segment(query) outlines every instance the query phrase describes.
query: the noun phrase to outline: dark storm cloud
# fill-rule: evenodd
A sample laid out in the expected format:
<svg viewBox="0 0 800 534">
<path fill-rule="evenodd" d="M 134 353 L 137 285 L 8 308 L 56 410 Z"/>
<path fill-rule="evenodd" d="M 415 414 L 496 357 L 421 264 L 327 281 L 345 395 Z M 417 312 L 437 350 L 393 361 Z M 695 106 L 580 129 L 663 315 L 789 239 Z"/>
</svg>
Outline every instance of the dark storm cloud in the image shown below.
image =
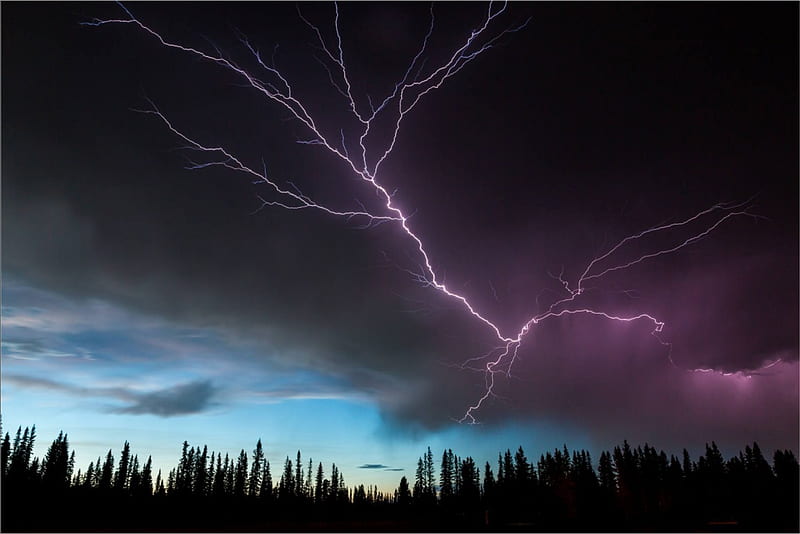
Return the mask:
<svg viewBox="0 0 800 534">
<path fill-rule="evenodd" d="M 620 325 L 585 317 L 573 317 L 565 320 L 540 325 L 528 344 L 523 345 L 510 379 L 501 374 L 496 376 L 496 398 L 489 399 L 478 414 L 482 427 L 490 429 L 508 420 L 544 424 L 553 422 L 585 432 L 597 446 L 607 447 L 625 436 L 629 441 L 657 443 L 666 448 L 699 447 L 712 439 L 736 451 L 743 443 L 755 440 L 773 447 L 795 447 L 798 430 L 798 365 L 795 351 L 788 348 L 765 355 L 765 361 L 773 364 L 755 373 L 737 372 L 728 375 L 679 367 L 670 362 L 668 349 L 655 339 L 646 325 Z M 482 390 L 483 374 L 466 371 L 454 374 L 451 368 L 432 376 L 433 386 L 423 392 L 412 402 L 398 410 L 402 421 L 411 420 L 433 427 L 438 425 L 436 406 L 457 414 L 463 413 L 464 407 L 474 403 Z M 680 332 L 671 332 L 671 336 L 679 340 Z M 444 400 L 441 395 L 442 390 L 450 392 Z"/>
<path fill-rule="evenodd" d="M 113 413 L 148 414 L 164 417 L 186 415 L 203 412 L 213 407 L 213 399 L 218 390 L 208 381 L 198 381 L 181 384 L 150 392 L 145 393 L 128 388 L 116 387 L 84 387 L 39 377 L 11 374 L 3 374 L 3 381 L 22 387 L 37 388 L 84 397 L 112 398 L 129 403 L 127 406 L 109 408 Z"/>
<path fill-rule="evenodd" d="M 769 221 L 736 221 L 685 252 L 609 278 L 603 289 L 636 289 L 636 297 L 617 305 L 633 312 L 649 311 L 666 320 L 664 339 L 674 344 L 672 356 L 679 368 L 752 369 L 779 358 L 790 363 L 775 367 L 778 377 L 726 378 L 675 369 L 645 325 L 616 326 L 580 317 L 543 323 L 526 341 L 514 376 L 480 416 L 483 422 L 537 419 L 567 421 L 598 436 L 618 437 L 629 430 L 675 439 L 707 429 L 735 440 L 767 432 L 780 447 L 797 435 L 797 298 L 797 241 L 796 28 L 785 34 L 772 26 L 793 18 L 774 5 L 756 14 L 725 7 L 725 16 L 750 22 L 750 38 L 731 35 L 713 7 L 658 7 L 658 16 L 627 7 L 515 4 L 514 10 L 533 10 L 537 24 L 475 63 L 408 117 L 382 175 L 430 248 L 437 271 L 512 332 L 560 287 L 545 273 L 564 267 L 573 278 L 602 245 L 667 219 L 694 213 L 721 200 L 740 200 L 760 192 L 754 207 Z M 318 147 L 293 144 L 307 133 L 211 66 L 163 51 L 129 28 L 80 29 L 74 16 L 53 5 L 3 4 L 4 20 L 18 21 L 3 32 L 3 272 L 74 299 L 93 298 L 196 327 L 214 327 L 258 345 L 251 359 L 325 372 L 379 402 L 389 420 L 430 428 L 448 425 L 482 394 L 484 376 L 448 367 L 492 348 L 493 337 L 454 303 L 412 282 L 402 269 L 415 269 L 420 260 L 413 243 L 388 224 L 367 231 L 320 214 L 266 208 L 253 215 L 259 188 L 218 168 L 184 172 L 176 141 L 152 118 L 127 111 L 140 104 L 143 85 L 170 117 L 208 142 L 234 146 L 256 167 L 264 156 L 272 175 L 299 182 L 305 193 L 350 207 L 354 196 L 367 203 L 375 197 Z M 208 409 L 215 388 L 201 381 L 128 398 L 122 412 L 173 415 Z M 140 4 L 143 14 L 166 28 L 196 8 Z M 323 79 L 299 77 L 319 109 L 326 110 Z M 302 27 L 268 28 L 252 22 L 254 35 L 301 34 Z M 197 26 L 214 28 L 217 18 L 200 6 Z M 113 6 L 90 5 L 83 8 L 90 18 Z M 426 18 L 402 21 L 425 28 Z M 385 18 L 373 8 L 367 19 Z"/>
</svg>

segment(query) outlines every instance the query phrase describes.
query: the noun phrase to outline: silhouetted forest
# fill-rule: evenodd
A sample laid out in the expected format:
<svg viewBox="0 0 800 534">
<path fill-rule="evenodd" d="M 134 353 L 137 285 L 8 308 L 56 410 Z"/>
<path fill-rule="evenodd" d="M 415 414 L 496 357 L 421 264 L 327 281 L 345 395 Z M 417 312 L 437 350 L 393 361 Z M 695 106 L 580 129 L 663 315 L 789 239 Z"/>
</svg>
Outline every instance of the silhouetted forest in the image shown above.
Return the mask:
<svg viewBox="0 0 800 534">
<path fill-rule="evenodd" d="M 419 458 L 413 482 L 403 476 L 394 492 L 387 494 L 374 487 L 348 486 L 338 466 L 304 461 L 300 451 L 281 466 L 271 466 L 265 457 L 260 439 L 251 454 L 243 449 L 236 458 L 183 442 L 178 464 L 167 473 L 153 472 L 152 460 L 133 453 L 127 440 L 116 456 L 111 450 L 82 469 L 75 467 L 75 452 L 70 450 L 67 435 L 61 432 L 41 459 L 31 454 L 37 437 L 35 428 L 19 428 L 13 438 L 6 432 L 2 444 L 2 531 L 480 531 L 798 531 L 798 462 L 791 450 L 775 450 L 771 466 L 756 442 L 726 461 L 713 441 L 695 461 L 685 449 L 679 458 L 647 445 L 632 447 L 627 442 L 601 454 L 596 465 L 587 451 L 569 451 L 566 446 L 529 461 L 522 447 L 500 453 L 496 464 L 480 466 L 470 457 L 459 457 L 450 449 L 435 457 L 430 448 Z"/>
</svg>

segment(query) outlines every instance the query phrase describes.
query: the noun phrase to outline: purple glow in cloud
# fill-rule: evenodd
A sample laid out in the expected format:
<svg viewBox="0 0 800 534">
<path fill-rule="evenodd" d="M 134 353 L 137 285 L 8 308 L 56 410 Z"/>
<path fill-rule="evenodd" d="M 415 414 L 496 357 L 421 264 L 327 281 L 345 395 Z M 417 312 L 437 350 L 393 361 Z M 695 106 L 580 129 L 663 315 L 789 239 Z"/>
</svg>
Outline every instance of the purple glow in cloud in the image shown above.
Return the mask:
<svg viewBox="0 0 800 534">
<path fill-rule="evenodd" d="M 333 89 L 346 100 L 349 111 L 360 127 L 357 150 L 351 155 L 343 128 L 332 133 L 324 131 L 295 91 L 289 81 L 274 64 L 270 65 L 246 37 L 239 38 L 264 72 L 258 75 L 245 69 L 218 51 L 212 54 L 172 42 L 139 20 L 123 5 L 127 18 L 95 20 L 84 25 L 132 24 L 153 37 L 162 45 L 217 64 L 233 73 L 269 100 L 286 110 L 306 128 L 310 137 L 297 143 L 321 146 L 340 160 L 362 181 L 370 186 L 381 201 L 380 212 L 374 212 L 363 206 L 353 210 L 335 208 L 313 199 L 297 189 L 282 186 L 268 176 L 265 165 L 259 170 L 247 165 L 227 147 L 208 145 L 181 131 L 151 102 L 151 109 L 139 111 L 155 116 L 191 150 L 210 159 L 204 162 L 191 162 L 190 169 L 220 166 L 248 175 L 257 182 L 269 186 L 277 200 L 261 199 L 262 207 L 275 206 L 291 210 L 314 209 L 343 218 L 366 220 L 366 227 L 384 223 L 396 224 L 414 244 L 421 260 L 419 273 L 409 273 L 420 283 L 459 303 L 464 310 L 495 336 L 498 347 L 484 356 L 467 360 L 459 367 L 485 373 L 484 393 L 467 408 L 459 422 L 478 423 L 475 414 L 495 392 L 495 377 L 499 373 L 509 377 L 524 340 L 534 327 L 545 320 L 573 315 L 587 315 L 618 323 L 642 322 L 649 325 L 651 332 L 665 348 L 665 354 L 672 364 L 670 343 L 660 338 L 666 323 L 649 313 L 620 314 L 612 310 L 588 305 L 584 298 L 587 293 L 601 289 L 594 285 L 611 273 L 621 272 L 647 260 L 677 252 L 705 237 L 732 218 L 755 215 L 748 212 L 746 203 L 734 204 L 720 203 L 678 222 L 657 225 L 624 238 L 588 262 L 581 275 L 573 282 L 559 275 L 557 279 L 562 289 L 561 295 L 542 312 L 527 318 L 516 331 L 508 333 L 462 294 L 448 286 L 432 266 L 431 255 L 420 234 L 412 228 L 408 215 L 395 204 L 393 194 L 379 181 L 379 169 L 394 150 L 404 118 L 424 96 L 437 89 L 469 63 L 495 45 L 501 37 L 522 30 L 529 22 L 492 33 L 490 27 L 506 10 L 507 4 L 489 3 L 485 17 L 464 42 L 436 67 L 426 68 L 422 61 L 434 28 L 434 18 L 432 9 L 430 26 L 419 50 L 390 94 L 376 105 L 368 98 L 368 110 L 357 103 L 345 61 L 337 5 L 333 25 L 336 37 L 335 46 L 329 46 L 319 28 L 299 14 L 318 38 L 323 56 L 319 61 L 326 70 Z M 676 244 L 624 258 L 631 245 L 665 233 L 678 234 Z M 377 119 L 386 115 L 392 117 L 392 126 L 384 146 L 368 151 Z"/>
</svg>

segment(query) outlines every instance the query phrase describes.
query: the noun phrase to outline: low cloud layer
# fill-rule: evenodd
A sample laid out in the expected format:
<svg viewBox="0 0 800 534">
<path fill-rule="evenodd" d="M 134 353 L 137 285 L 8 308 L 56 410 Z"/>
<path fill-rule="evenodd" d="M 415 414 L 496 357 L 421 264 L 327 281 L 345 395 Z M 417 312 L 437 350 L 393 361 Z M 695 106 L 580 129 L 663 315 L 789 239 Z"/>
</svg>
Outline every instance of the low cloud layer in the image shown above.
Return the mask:
<svg viewBox="0 0 800 534">
<path fill-rule="evenodd" d="M 3 381 L 21 387 L 36 388 L 83 397 L 113 399 L 127 403 L 126 406 L 108 408 L 115 413 L 155 415 L 161 417 L 171 417 L 205 412 L 215 406 L 213 401 L 218 389 L 208 381 L 201 381 L 175 385 L 154 391 L 144 392 L 122 387 L 83 387 L 44 378 L 13 374 L 4 374 Z"/>
<path fill-rule="evenodd" d="M 203 381 L 177 385 L 172 387 L 157 391 L 137 395 L 134 403 L 128 406 L 117 409 L 118 413 L 143 414 L 150 414 L 165 417 L 193 414 L 206 411 L 213 406 L 212 400 L 216 392 L 216 388 L 208 381 Z"/>
</svg>

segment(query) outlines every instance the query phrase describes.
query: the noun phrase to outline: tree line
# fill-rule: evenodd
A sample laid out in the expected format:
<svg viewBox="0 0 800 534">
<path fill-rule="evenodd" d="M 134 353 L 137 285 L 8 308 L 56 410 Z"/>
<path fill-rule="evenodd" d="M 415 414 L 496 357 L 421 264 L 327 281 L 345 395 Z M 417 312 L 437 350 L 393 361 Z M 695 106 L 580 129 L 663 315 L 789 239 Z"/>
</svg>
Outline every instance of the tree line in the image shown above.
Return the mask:
<svg viewBox="0 0 800 534">
<path fill-rule="evenodd" d="M 755 442 L 727 460 L 713 441 L 695 461 L 684 448 L 681 456 L 669 455 L 647 444 L 635 447 L 626 442 L 600 454 L 596 466 L 587 450 L 571 451 L 566 447 L 541 454 L 538 460 L 529 460 L 522 447 L 499 453 L 496 464 L 486 462 L 481 469 L 471 457 L 460 457 L 448 448 L 435 458 L 429 447 L 418 460 L 412 486 L 404 475 L 394 491 L 388 494 L 373 486 L 347 486 L 340 468 L 303 460 L 300 450 L 294 459 L 288 457 L 275 476 L 259 439 L 250 453 L 242 449 L 236 458 L 183 442 L 178 464 L 167 473 L 153 472 L 152 457 L 140 460 L 125 440 L 117 459 L 112 450 L 76 471 L 75 452 L 70 450 L 68 436 L 61 431 L 41 459 L 32 455 L 36 437 L 36 427 L 18 428 L 13 439 L 7 432 L 2 441 L 1 478 L 3 530 L 25 531 L 58 530 L 226 530 L 263 530 L 267 524 L 276 529 L 328 530 L 372 522 L 402 530 L 639 530 L 646 529 L 693 530 L 707 528 L 798 531 L 798 462 L 791 450 L 775 450 L 771 465 Z M 36 514 L 44 496 L 53 515 Z M 209 504 L 206 514 L 197 515 L 198 504 Z M 91 514 L 75 513 L 94 506 Z"/>
</svg>

